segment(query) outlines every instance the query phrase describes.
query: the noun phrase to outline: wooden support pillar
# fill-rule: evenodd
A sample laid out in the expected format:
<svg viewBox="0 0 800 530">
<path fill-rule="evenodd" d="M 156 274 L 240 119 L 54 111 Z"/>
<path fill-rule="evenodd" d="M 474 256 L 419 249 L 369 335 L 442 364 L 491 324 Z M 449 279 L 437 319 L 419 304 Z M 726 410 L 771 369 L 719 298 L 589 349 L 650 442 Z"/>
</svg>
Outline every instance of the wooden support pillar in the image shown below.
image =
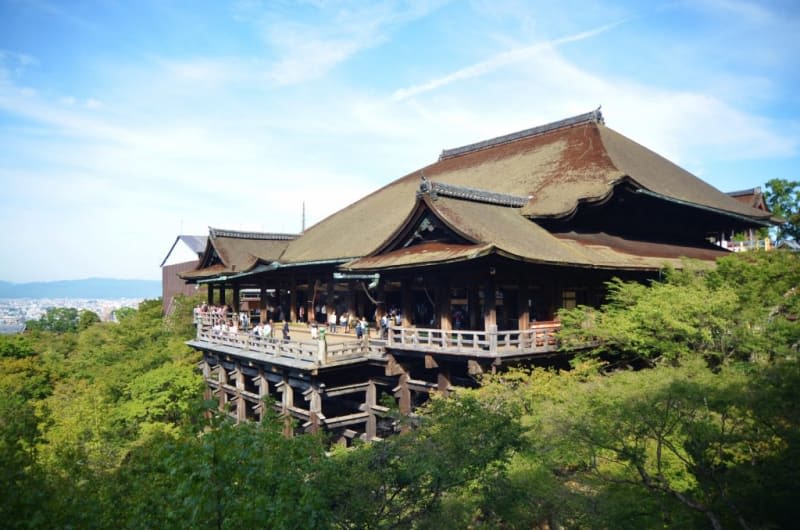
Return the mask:
<svg viewBox="0 0 800 530">
<path fill-rule="evenodd" d="M 267 311 L 267 302 L 268 304 L 266 287 L 262 286 L 261 285 L 259 295 L 259 320 L 262 324 L 266 322 L 268 318 Z"/>
<path fill-rule="evenodd" d="M 401 285 L 402 311 L 402 327 L 411 327 L 414 310 L 413 303 L 412 279 L 404 279 Z"/>
<path fill-rule="evenodd" d="M 520 330 L 524 330 L 530 328 L 530 316 L 528 302 L 530 297 L 528 284 L 526 280 L 521 279 L 519 284 L 517 304 L 518 308 L 518 326 Z"/>
<path fill-rule="evenodd" d="M 451 382 L 450 372 L 450 368 L 448 364 L 441 363 L 439 369 L 437 377 L 437 389 L 443 397 L 448 397 L 450 392 Z"/>
<path fill-rule="evenodd" d="M 325 320 L 324 325 L 327 326 L 330 321 L 331 315 L 336 315 L 335 294 L 335 286 L 333 280 L 329 279 L 326 284 L 326 304 Z"/>
<path fill-rule="evenodd" d="M 380 330 L 380 321 L 382 317 L 386 314 L 386 296 L 384 282 L 379 282 L 377 289 L 377 304 L 375 314 L 375 329 Z"/>
<path fill-rule="evenodd" d="M 296 280 L 294 276 L 291 276 L 289 283 L 289 322 L 297 322 L 298 319 L 297 314 L 297 284 Z"/>
<path fill-rule="evenodd" d="M 368 318 L 369 316 L 365 314 L 365 300 L 366 296 L 363 290 L 361 282 L 357 282 L 356 287 L 355 295 L 356 311 L 356 316 L 359 320 L 362 316 Z"/>
<path fill-rule="evenodd" d="M 207 304 L 208 306 L 212 306 L 214 305 L 213 300 L 214 300 L 213 293 L 213 286 L 208 284 L 207 289 Z"/>
<path fill-rule="evenodd" d="M 321 427 L 322 405 L 322 399 L 320 390 L 317 384 L 311 386 L 309 395 L 307 398 L 309 402 L 309 409 L 310 432 L 313 433 L 318 433 Z"/>
<path fill-rule="evenodd" d="M 367 387 L 364 408 L 368 415 L 365 428 L 365 436 L 367 441 L 375 439 L 377 435 L 377 418 L 374 407 L 377 405 L 377 387 L 373 380 L 370 379 Z"/>
<path fill-rule="evenodd" d="M 221 306 L 225 306 L 226 304 L 226 292 L 224 283 L 219 284 L 219 305 Z"/>
<path fill-rule="evenodd" d="M 241 309 L 240 292 L 240 288 L 239 284 L 233 284 L 233 313 L 239 313 Z"/>
<path fill-rule="evenodd" d="M 235 365 L 236 404 L 236 419 L 238 424 L 246 420 L 246 408 L 247 404 L 242 394 L 245 389 L 245 375 L 238 360 Z"/>
<path fill-rule="evenodd" d="M 393 391 L 395 397 L 398 401 L 399 412 L 403 415 L 408 415 L 411 411 L 411 393 L 408 382 L 410 378 L 409 371 L 405 365 L 396 361 L 394 355 L 388 353 L 385 371 L 386 376 L 399 376 L 398 381 L 398 385 Z"/>
<path fill-rule="evenodd" d="M 204 355 L 201 366 L 202 373 L 205 385 L 204 394 L 204 400 L 208 400 L 212 399 L 212 392 L 208 382 L 211 381 L 212 372 L 210 364 L 206 355 Z"/>
<path fill-rule="evenodd" d="M 479 329 L 480 313 L 478 290 L 478 285 L 475 283 L 469 285 L 467 290 L 468 300 L 469 324 L 468 329 L 475 330 Z"/>
<path fill-rule="evenodd" d="M 436 289 L 436 299 L 439 324 L 440 329 L 448 331 L 452 330 L 451 299 L 451 294 L 449 286 L 449 281 L 445 278 L 441 278 Z"/>
<path fill-rule="evenodd" d="M 495 279 L 493 274 L 490 274 L 487 278 L 484 291 L 484 306 L 483 311 L 484 325 L 484 329 L 488 331 L 492 327 L 497 325 L 497 319 L 495 287 Z"/>
<path fill-rule="evenodd" d="M 346 304 L 347 304 L 348 320 L 351 315 L 355 317 L 359 317 L 357 312 L 356 301 L 357 295 L 356 290 L 357 286 L 356 282 L 350 280 L 347 285 Z"/>
<path fill-rule="evenodd" d="M 411 413 L 411 393 L 408 382 L 410 378 L 409 372 L 405 372 L 399 376 L 398 385 L 399 388 L 397 394 L 399 410 L 401 414 L 406 416 Z"/>
<path fill-rule="evenodd" d="M 278 384 L 279 388 L 277 389 L 282 393 L 281 406 L 281 410 L 284 417 L 284 435 L 291 438 L 294 434 L 293 427 L 294 422 L 291 413 L 291 409 L 294 405 L 294 399 L 293 390 L 289 384 L 288 374 L 284 373 L 283 376 L 283 380 Z"/>
<path fill-rule="evenodd" d="M 226 407 L 228 402 L 227 393 L 225 387 L 228 383 L 228 379 L 227 372 L 221 362 L 217 366 L 218 373 L 217 371 L 219 394 L 219 409 L 224 412 L 226 411 Z"/>
<path fill-rule="evenodd" d="M 265 374 L 263 367 L 258 367 L 258 374 L 256 381 L 259 389 L 260 407 L 259 420 L 262 421 L 267 415 L 267 399 L 269 396 L 269 382 Z"/>
</svg>

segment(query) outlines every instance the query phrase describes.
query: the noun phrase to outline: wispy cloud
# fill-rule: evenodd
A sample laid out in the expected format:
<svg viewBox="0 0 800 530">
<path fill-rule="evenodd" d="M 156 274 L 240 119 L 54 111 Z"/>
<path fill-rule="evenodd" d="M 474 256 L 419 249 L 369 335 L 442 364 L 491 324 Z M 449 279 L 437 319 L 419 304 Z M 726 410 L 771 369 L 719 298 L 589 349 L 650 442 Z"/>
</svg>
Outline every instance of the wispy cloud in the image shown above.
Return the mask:
<svg viewBox="0 0 800 530">
<path fill-rule="evenodd" d="M 564 44 L 585 40 L 606 32 L 620 25 L 623 22 L 617 22 L 590 30 L 567 36 L 534 44 L 529 46 L 514 49 L 499 53 L 485 60 L 458 70 L 454 72 L 418 85 L 396 90 L 392 95 L 392 100 L 401 101 L 429 91 L 437 89 L 458 81 L 482 76 L 509 65 L 529 60 L 534 56 L 544 51 L 552 49 Z"/>
<path fill-rule="evenodd" d="M 447 0 L 411 0 L 402 2 L 310 2 L 315 11 L 304 21 L 284 18 L 279 6 L 246 5 L 241 7 L 261 28 L 265 41 L 276 57 L 265 73 L 265 78 L 275 85 L 290 85 L 323 77 L 332 69 L 360 51 L 374 47 L 386 41 L 397 27 L 426 16 L 445 4 Z"/>
</svg>

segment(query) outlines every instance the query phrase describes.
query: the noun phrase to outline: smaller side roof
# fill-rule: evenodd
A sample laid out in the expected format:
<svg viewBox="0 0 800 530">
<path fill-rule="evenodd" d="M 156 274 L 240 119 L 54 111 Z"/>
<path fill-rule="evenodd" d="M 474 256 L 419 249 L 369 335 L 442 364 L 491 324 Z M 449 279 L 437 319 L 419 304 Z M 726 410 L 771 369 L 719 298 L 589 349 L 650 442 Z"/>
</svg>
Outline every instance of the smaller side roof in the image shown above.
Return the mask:
<svg viewBox="0 0 800 530">
<path fill-rule="evenodd" d="M 207 241 L 207 236 L 191 235 L 178 235 L 160 265 L 161 268 L 167 263 L 173 254 L 179 247 L 179 243 L 186 246 L 185 247 L 190 251 L 196 254 L 195 259 L 200 259 L 205 249 Z"/>
<path fill-rule="evenodd" d="M 251 269 L 259 263 L 270 263 L 278 260 L 291 241 L 296 238 L 298 234 L 278 233 L 248 232 L 209 227 L 209 236 L 198 269 L 180 274 L 183 279 L 196 279 L 209 278 L 225 274 L 245 272 Z"/>
</svg>

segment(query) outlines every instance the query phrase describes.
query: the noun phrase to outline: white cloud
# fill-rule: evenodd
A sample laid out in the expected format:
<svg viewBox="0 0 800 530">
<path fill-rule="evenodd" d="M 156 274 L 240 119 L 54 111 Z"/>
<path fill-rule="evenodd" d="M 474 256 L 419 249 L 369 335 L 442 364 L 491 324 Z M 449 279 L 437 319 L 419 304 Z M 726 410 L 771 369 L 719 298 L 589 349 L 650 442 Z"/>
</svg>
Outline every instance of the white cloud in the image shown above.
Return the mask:
<svg viewBox="0 0 800 530">
<path fill-rule="evenodd" d="M 400 101 L 450 84 L 455 82 L 482 76 L 490 73 L 500 68 L 522 62 L 529 61 L 535 55 L 567 43 L 579 41 L 590 38 L 605 32 L 621 24 L 615 23 L 572 35 L 502 52 L 478 63 L 463 68 L 457 71 L 415 86 L 396 90 L 391 97 L 395 100 Z"/>
</svg>

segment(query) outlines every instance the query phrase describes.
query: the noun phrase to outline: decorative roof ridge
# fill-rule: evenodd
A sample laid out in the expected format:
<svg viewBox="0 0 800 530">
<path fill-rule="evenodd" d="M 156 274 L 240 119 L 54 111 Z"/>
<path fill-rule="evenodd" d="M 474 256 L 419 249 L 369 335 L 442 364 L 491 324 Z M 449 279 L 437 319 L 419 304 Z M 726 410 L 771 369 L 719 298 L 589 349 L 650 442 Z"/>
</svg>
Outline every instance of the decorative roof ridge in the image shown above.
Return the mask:
<svg viewBox="0 0 800 530">
<path fill-rule="evenodd" d="M 297 238 L 298 234 L 276 233 L 250 232 L 242 231 L 238 231 L 209 227 L 209 234 L 212 239 L 219 237 L 224 237 L 240 239 L 273 240 L 293 240 Z"/>
<path fill-rule="evenodd" d="M 422 173 L 420 186 L 417 195 L 419 196 L 427 194 L 434 200 L 441 196 L 449 197 L 459 199 L 511 207 L 520 208 L 524 206 L 532 199 L 532 195 L 524 196 L 512 195 L 485 190 L 430 181 Z"/>
<path fill-rule="evenodd" d="M 439 160 L 440 161 L 468 153 L 485 149 L 512 142 L 521 139 L 540 135 L 557 130 L 574 126 L 586 123 L 597 123 L 604 124 L 604 120 L 601 111 L 599 106 L 596 110 L 568 118 L 501 136 L 454 148 L 444 149 L 440 155 Z"/>
<path fill-rule="evenodd" d="M 733 197 L 750 195 L 763 193 L 762 192 L 761 188 L 762 187 L 758 186 L 753 188 L 741 190 L 725 192 L 729 196 Z"/>
</svg>

